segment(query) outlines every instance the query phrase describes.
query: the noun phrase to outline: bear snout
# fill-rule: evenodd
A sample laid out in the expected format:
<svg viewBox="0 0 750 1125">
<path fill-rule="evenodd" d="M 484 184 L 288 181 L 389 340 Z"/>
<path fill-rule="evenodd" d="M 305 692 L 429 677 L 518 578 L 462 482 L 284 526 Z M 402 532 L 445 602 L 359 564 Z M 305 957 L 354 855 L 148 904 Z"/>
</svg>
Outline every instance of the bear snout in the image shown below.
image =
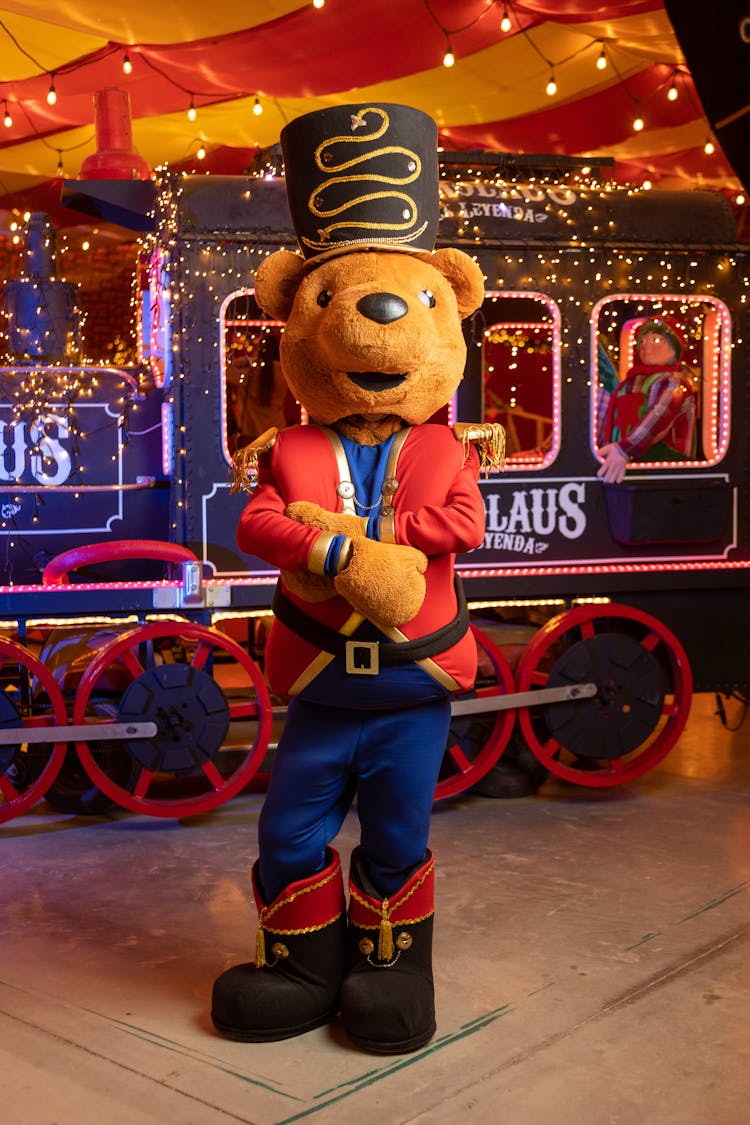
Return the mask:
<svg viewBox="0 0 750 1125">
<path fill-rule="evenodd" d="M 403 299 L 395 294 L 386 292 L 367 293 L 357 303 L 356 308 L 365 317 L 380 324 L 387 324 L 400 319 L 408 313 L 408 305 Z"/>
</svg>

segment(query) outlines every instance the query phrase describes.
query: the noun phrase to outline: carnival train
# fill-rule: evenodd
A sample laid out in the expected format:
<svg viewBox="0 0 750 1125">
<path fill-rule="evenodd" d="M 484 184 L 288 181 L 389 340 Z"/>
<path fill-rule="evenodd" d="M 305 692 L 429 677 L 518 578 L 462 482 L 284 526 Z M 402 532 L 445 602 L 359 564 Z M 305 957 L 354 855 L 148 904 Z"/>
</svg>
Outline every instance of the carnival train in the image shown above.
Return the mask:
<svg viewBox="0 0 750 1125">
<path fill-rule="evenodd" d="M 687 719 L 693 690 L 747 693 L 750 678 L 744 629 L 750 610 L 750 253 L 737 242 L 731 207 L 713 192 L 637 192 L 554 178 L 513 183 L 489 154 L 443 154 L 439 245 L 455 245 L 475 255 L 487 277 L 484 307 L 467 322 L 467 376 L 442 420 L 501 421 L 508 432 L 507 467 L 482 479 L 488 522 L 483 546 L 459 560 L 480 658 L 475 691 L 454 701 L 454 722 L 436 797 L 451 797 L 482 781 L 515 737 L 550 773 L 584 786 L 615 786 L 647 772 L 671 750 Z M 276 573 L 238 551 L 234 535 L 244 496 L 229 490 L 232 452 L 267 428 L 306 421 L 279 374 L 278 342 L 284 326 L 264 318 L 253 299 L 253 270 L 272 249 L 296 244 L 279 177 L 165 176 L 157 183 L 140 290 L 140 364 L 128 370 L 77 365 L 72 296 L 56 283 L 49 236 L 28 244 L 25 276 L 5 288 L 9 362 L 0 371 L 0 658 L 0 823 L 26 811 L 44 798 L 68 812 L 98 812 L 113 803 L 136 812 L 179 817 L 209 810 L 262 779 L 285 713 L 282 702 L 270 697 L 263 675 L 263 644 Z M 696 406 L 697 449 L 691 460 L 633 463 L 621 485 L 598 479 L 603 401 L 630 367 L 638 326 L 666 313 L 681 325 Z M 107 184 L 78 185 L 76 191 L 106 192 Z"/>
</svg>

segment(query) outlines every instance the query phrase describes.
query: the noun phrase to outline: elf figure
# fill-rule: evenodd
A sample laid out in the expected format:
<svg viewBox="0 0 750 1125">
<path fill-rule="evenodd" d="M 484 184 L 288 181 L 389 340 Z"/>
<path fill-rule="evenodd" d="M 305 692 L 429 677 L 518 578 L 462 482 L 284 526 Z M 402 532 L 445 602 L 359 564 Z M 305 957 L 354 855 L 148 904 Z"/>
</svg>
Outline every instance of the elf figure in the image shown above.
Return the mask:
<svg viewBox="0 0 750 1125">
<path fill-rule="evenodd" d="M 410 107 L 378 104 L 334 107 L 302 116 L 281 132 L 289 201 L 301 254 L 280 250 L 266 258 L 256 275 L 256 300 L 269 317 L 286 322 L 279 359 L 290 390 L 308 412 L 311 424 L 267 432 L 235 458 L 241 485 L 252 492 L 237 529 L 240 548 L 278 567 L 281 575 L 273 605 L 275 618 L 266 649 L 266 671 L 273 691 L 290 702 L 259 823 L 259 856 L 251 875 L 260 924 L 255 961 L 229 968 L 214 985 L 212 1020 L 222 1033 L 248 1042 L 295 1036 L 340 1015 L 351 1041 L 368 1050 L 392 1054 L 421 1048 L 436 1031 L 431 958 L 435 865 L 428 847 L 430 812 L 449 727 L 452 693 L 473 687 L 477 653 L 461 588 L 454 575 L 454 557 L 483 543 L 485 512 L 478 484 L 480 466 L 502 463 L 502 428 L 489 426 L 449 426 L 428 421 L 450 401 L 463 375 L 466 349 L 460 322 L 483 302 L 483 276 L 475 261 L 456 249 L 433 250 L 438 222 L 437 126 L 430 117 Z M 350 862 L 348 911 L 339 856 L 331 846 L 355 798 L 362 836 Z"/>
<path fill-rule="evenodd" d="M 686 343 L 679 328 L 670 316 L 650 318 L 640 326 L 636 335 L 636 360 L 623 380 L 613 390 L 603 420 L 600 454 L 603 460 L 597 475 L 608 483 L 621 483 L 629 461 L 673 461 L 694 459 L 696 455 L 696 398 L 689 370 L 681 361 Z"/>
</svg>

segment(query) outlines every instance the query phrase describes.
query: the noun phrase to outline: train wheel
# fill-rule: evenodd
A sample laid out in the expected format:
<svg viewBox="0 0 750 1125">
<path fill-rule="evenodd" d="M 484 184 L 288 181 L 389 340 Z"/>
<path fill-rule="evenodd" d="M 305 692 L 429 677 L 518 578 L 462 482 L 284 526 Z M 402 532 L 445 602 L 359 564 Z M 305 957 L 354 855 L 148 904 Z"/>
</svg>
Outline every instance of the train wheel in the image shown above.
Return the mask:
<svg viewBox="0 0 750 1125">
<path fill-rule="evenodd" d="M 456 713 L 452 716 L 448 742 L 444 755 L 435 795 L 438 800 L 457 795 L 477 783 L 497 761 L 507 745 L 515 719 L 515 710 L 508 709 L 465 714 Z M 505 656 L 484 632 L 472 625 L 471 630 L 478 649 L 478 671 L 473 691 L 454 699 L 458 705 L 465 700 L 484 699 L 490 701 L 500 695 L 510 695 L 515 690 L 513 676 Z"/>
<path fill-rule="evenodd" d="M 88 775 L 102 793 L 129 810 L 159 817 L 186 817 L 211 810 L 237 794 L 250 781 L 266 754 L 271 726 L 271 706 L 267 688 L 258 667 L 238 644 L 213 628 L 182 622 L 159 622 L 132 629 L 100 652 L 83 676 L 76 700 L 73 723 L 102 722 L 103 701 L 97 697 L 98 685 L 109 680 L 115 664 L 126 669 L 131 681 L 117 702 L 117 722 L 154 721 L 158 731 L 152 738 L 128 740 L 115 744 L 129 755 L 134 767 L 125 783 L 107 773 L 103 742 L 77 742 L 78 754 Z"/>
<path fill-rule="evenodd" d="M 606 787 L 625 783 L 647 772 L 666 756 L 683 730 L 689 711 L 692 694 L 692 677 L 685 651 L 671 632 L 661 622 L 642 611 L 623 605 L 580 606 L 555 617 L 536 634 L 523 657 L 518 674 L 518 688 L 520 692 L 593 681 L 598 686 L 596 695 L 586 699 L 519 708 L 520 729 L 531 750 L 554 775 L 587 787 Z"/>
<path fill-rule="evenodd" d="M 53 677 L 44 665 L 21 645 L 9 639 L 0 639 L 0 728 L 3 733 L 19 731 L 17 741 L 0 743 L 0 824 L 19 815 L 39 801 L 57 776 L 65 754 L 66 743 L 37 743 L 24 740 L 23 731 L 57 725 L 67 725 L 68 721 L 63 697 Z"/>
</svg>

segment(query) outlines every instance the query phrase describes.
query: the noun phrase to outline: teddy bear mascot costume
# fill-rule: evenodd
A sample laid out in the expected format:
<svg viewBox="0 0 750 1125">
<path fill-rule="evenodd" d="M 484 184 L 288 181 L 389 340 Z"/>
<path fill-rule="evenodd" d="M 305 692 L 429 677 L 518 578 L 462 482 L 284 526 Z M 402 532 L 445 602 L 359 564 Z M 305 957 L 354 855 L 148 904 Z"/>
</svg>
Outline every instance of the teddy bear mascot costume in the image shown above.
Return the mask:
<svg viewBox="0 0 750 1125">
<path fill-rule="evenodd" d="M 280 360 L 290 389 L 309 414 L 309 424 L 267 431 L 234 459 L 241 483 L 251 495 L 238 525 L 238 546 L 280 569 L 265 667 L 274 692 L 290 701 L 259 822 L 259 855 L 251 876 L 259 918 L 255 961 L 226 969 L 213 986 L 212 1020 L 223 1035 L 250 1042 L 280 1040 L 330 1022 L 339 1011 L 350 1041 L 367 1050 L 388 1054 L 417 1050 L 436 1032 L 431 959 L 435 863 L 427 846 L 432 802 L 448 734 L 452 692 L 473 687 L 477 655 L 460 586 L 454 580 L 454 554 L 472 550 L 483 542 L 485 515 L 478 479 L 481 466 L 502 462 L 502 427 L 437 425 L 428 420 L 449 402 L 463 376 L 466 350 L 461 324 L 484 300 L 483 274 L 472 258 L 453 248 L 434 250 L 439 214 L 436 124 L 411 106 L 367 105 L 330 107 L 293 120 L 281 133 L 288 198 L 301 254 L 281 249 L 266 257 L 255 276 L 256 301 L 269 316 L 286 322 Z M 339 855 L 331 846 L 355 797 L 362 835 L 350 863 L 348 913 Z"/>
</svg>

